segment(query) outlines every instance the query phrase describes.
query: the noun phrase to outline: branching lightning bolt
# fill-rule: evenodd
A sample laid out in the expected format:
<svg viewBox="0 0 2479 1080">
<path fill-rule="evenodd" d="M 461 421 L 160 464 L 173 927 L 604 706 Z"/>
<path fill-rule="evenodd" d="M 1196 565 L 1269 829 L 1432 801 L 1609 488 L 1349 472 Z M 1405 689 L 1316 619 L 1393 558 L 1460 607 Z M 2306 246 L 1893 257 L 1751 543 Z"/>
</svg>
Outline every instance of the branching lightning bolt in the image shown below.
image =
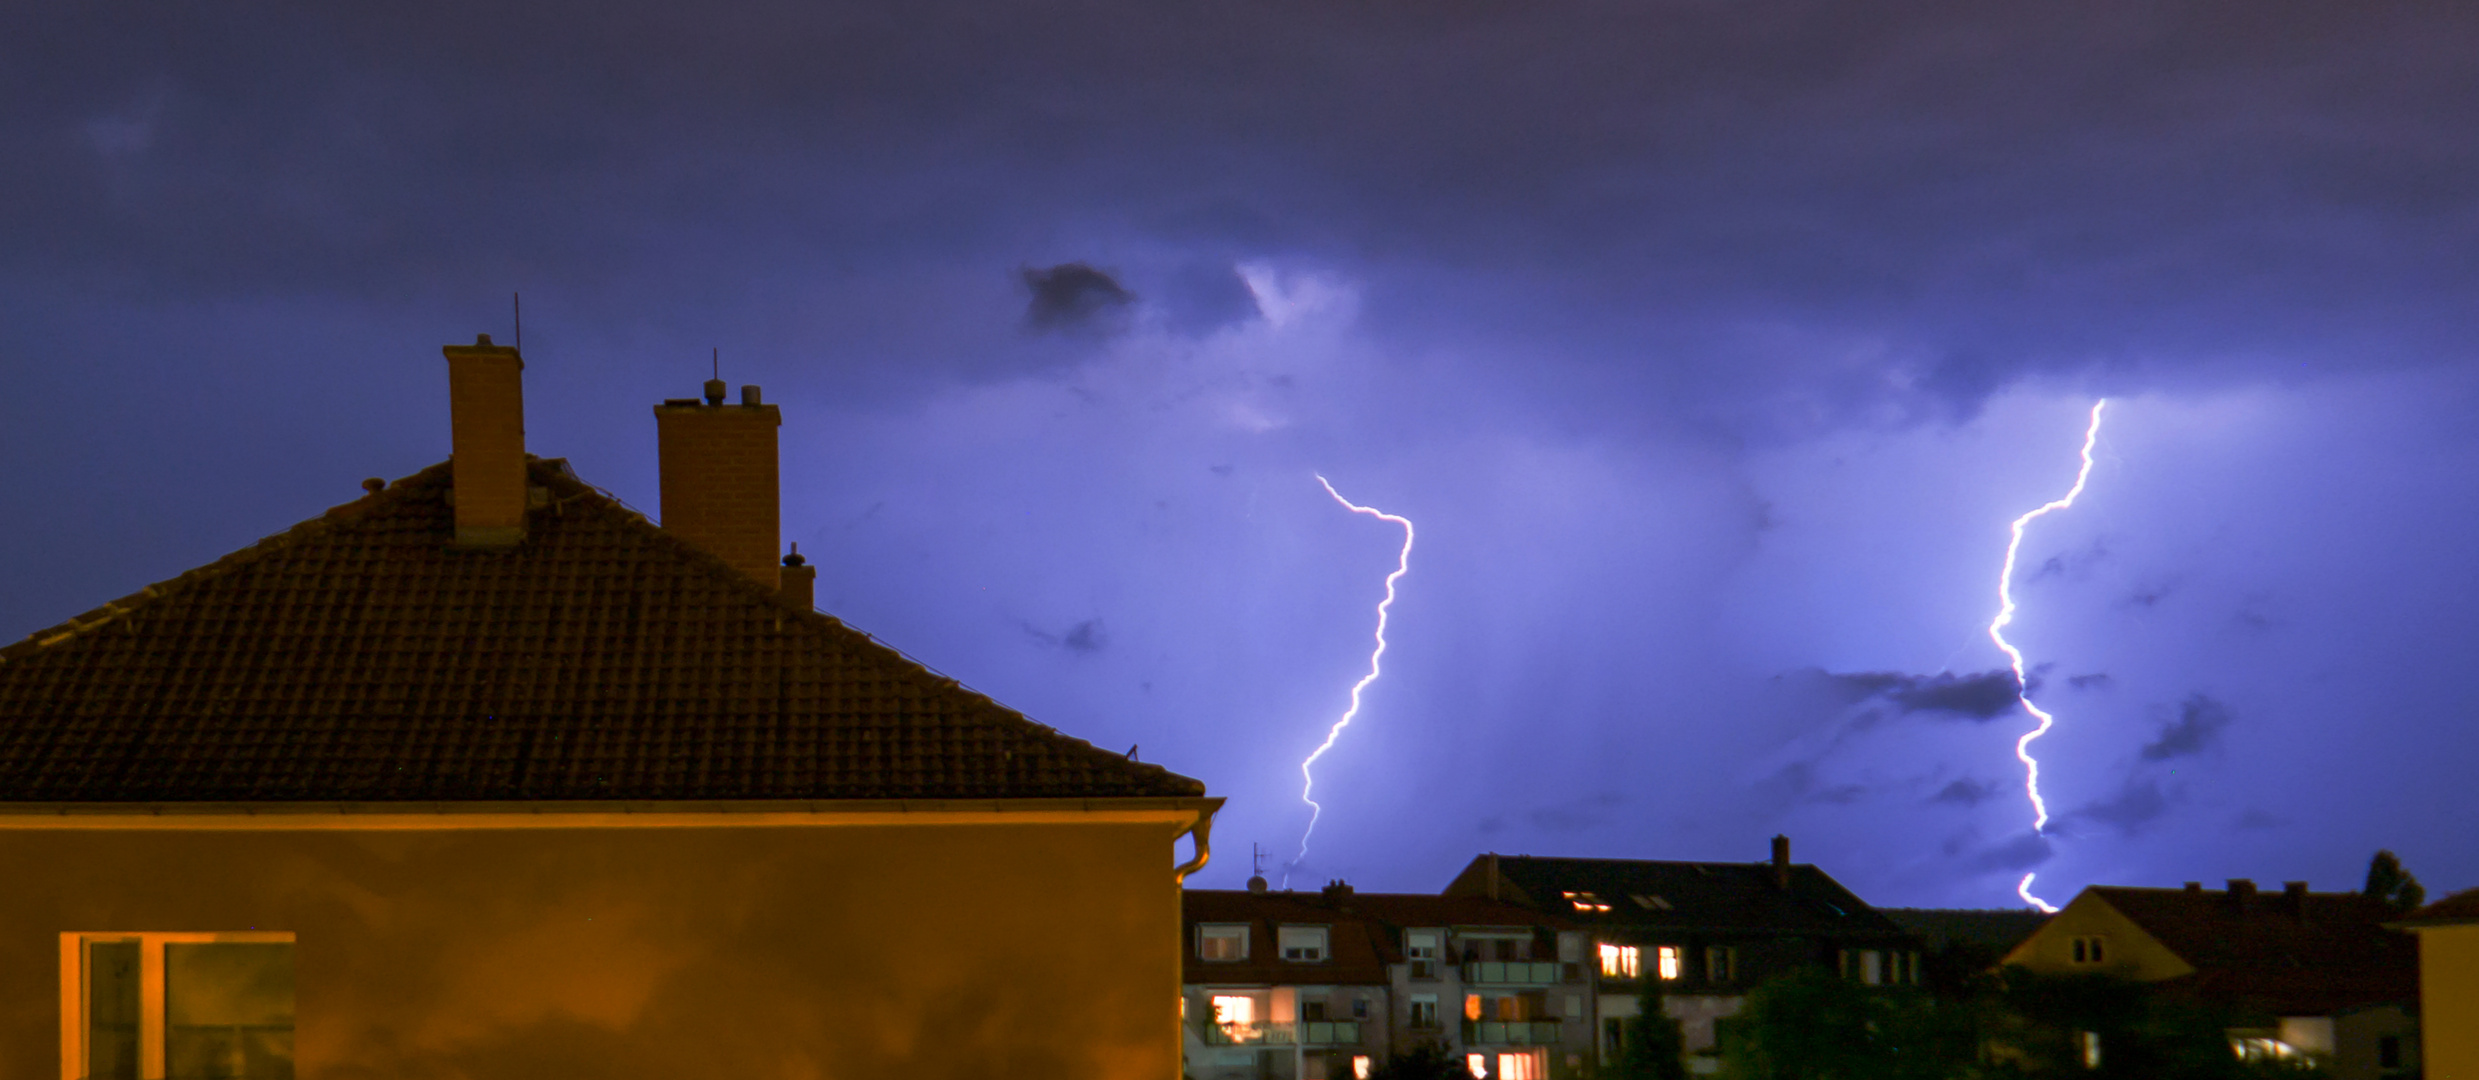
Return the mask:
<svg viewBox="0 0 2479 1080">
<path fill-rule="evenodd" d="M 1989 636 L 2010 659 L 2021 707 L 2038 720 L 2035 728 L 2017 739 L 2016 755 L 2026 769 L 2026 792 L 2035 814 L 2034 833 L 2043 831 L 2051 818 L 2039 789 L 2039 762 L 2030 754 L 2030 745 L 2054 727 L 2055 718 L 2029 699 L 2026 663 L 2022 652 L 2005 639 L 2001 630 L 2012 622 L 2016 606 L 2010 590 L 2027 524 L 2051 512 L 2070 508 L 2085 488 L 2093 469 L 2095 448 L 2106 399 L 2094 403 L 2081 453 L 2081 466 L 2072 488 L 2063 496 L 2014 519 L 1999 584 L 2000 610 L 1988 628 Z M 2059 909 L 2029 891 L 2037 872 L 2027 872 L 2017 886 L 2018 897 L 2044 911 L 2053 913 Z"/>
<path fill-rule="evenodd" d="M 1348 708 L 1331 727 L 1324 741 L 1300 764 L 1304 782 L 1302 798 L 1312 809 L 1312 817 L 1302 837 L 1298 854 L 1285 868 L 1284 883 L 1287 887 L 1290 869 L 1305 859 L 1311 836 L 1323 809 L 1313 798 L 1313 765 L 1334 746 L 1339 735 L 1349 726 L 1360 710 L 1364 690 L 1380 677 L 1382 659 L 1387 650 L 1386 632 L 1391 606 L 1397 597 L 1396 584 L 1408 572 L 1408 562 L 1415 540 L 1414 524 L 1407 518 L 1352 503 L 1340 494 L 1321 474 L 1317 479 L 1333 499 L 1355 514 L 1364 514 L 1402 527 L 1404 536 L 1397 567 L 1384 579 L 1385 597 L 1378 605 L 1374 649 L 1370 656 L 1368 672 L 1355 683 L 1350 691 Z"/>
</svg>

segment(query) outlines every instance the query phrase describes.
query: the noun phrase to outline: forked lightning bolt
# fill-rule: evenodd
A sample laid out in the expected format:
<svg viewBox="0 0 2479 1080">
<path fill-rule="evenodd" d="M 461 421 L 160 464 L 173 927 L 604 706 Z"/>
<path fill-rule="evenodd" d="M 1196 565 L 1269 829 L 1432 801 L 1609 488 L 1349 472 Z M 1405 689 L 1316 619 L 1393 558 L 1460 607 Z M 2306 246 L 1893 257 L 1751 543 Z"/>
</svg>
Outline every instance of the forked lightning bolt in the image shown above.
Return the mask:
<svg viewBox="0 0 2479 1080">
<path fill-rule="evenodd" d="M 2039 786 L 2039 763 L 2030 753 L 2031 744 L 2053 728 L 2056 719 L 2029 699 L 2025 656 L 2003 636 L 2002 629 L 2012 622 L 2016 607 L 2010 589 L 2027 525 L 2039 517 L 2070 507 L 2084 490 L 2093 469 L 2093 455 L 2106 401 L 2102 398 L 2093 405 L 2081 453 L 2081 466 L 2072 488 L 2063 496 L 2014 519 L 1999 584 L 2000 610 L 1988 628 L 1990 638 L 2009 657 L 2022 708 L 2038 720 L 2036 727 L 2019 738 L 2015 753 L 2026 769 L 2026 792 L 2035 814 L 2035 834 L 2044 830 L 2050 819 Z M 2018 897 L 2043 911 L 2053 913 L 2059 909 L 2029 891 L 2037 872 L 2027 872 L 2018 884 Z"/>
<path fill-rule="evenodd" d="M 1298 854 L 1285 868 L 1284 883 L 1287 887 L 1290 870 L 1305 859 L 1311 836 L 1323 809 L 1313 798 L 1313 765 L 1334 746 L 1338 737 L 1351 723 L 1361 708 L 1363 691 L 1380 677 L 1382 659 L 1387 650 L 1386 632 L 1391 606 L 1397 597 L 1396 584 L 1408 572 L 1408 560 L 1414 545 L 1415 533 L 1413 523 L 1407 518 L 1352 503 L 1339 494 L 1330 482 L 1320 475 L 1316 478 L 1333 499 L 1355 514 L 1364 514 L 1402 527 L 1404 536 L 1397 567 L 1384 579 L 1385 597 L 1378 605 L 1374 649 L 1370 656 L 1368 672 L 1351 687 L 1348 708 L 1331 727 L 1324 741 L 1300 764 L 1304 782 L 1302 798 L 1312 809 L 1312 817 L 1302 837 Z"/>
</svg>

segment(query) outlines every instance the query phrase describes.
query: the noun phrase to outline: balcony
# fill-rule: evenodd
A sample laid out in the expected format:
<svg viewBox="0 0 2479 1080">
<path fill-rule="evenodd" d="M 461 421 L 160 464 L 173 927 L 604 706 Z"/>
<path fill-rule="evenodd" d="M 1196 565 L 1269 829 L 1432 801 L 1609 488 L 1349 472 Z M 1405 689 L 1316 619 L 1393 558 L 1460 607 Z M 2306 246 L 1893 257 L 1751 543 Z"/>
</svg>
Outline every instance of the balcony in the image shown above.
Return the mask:
<svg viewBox="0 0 2479 1080">
<path fill-rule="evenodd" d="M 1467 1021 L 1461 1026 L 1464 1045 L 1527 1046 L 1550 1046 L 1559 1044 L 1561 1024 L 1554 1020 L 1540 1021 Z"/>
<path fill-rule="evenodd" d="M 1516 985 L 1551 985 L 1562 981 L 1562 964 L 1552 961 L 1523 962 L 1475 961 L 1463 964 L 1463 979 L 1466 983 Z"/>
<path fill-rule="evenodd" d="M 1361 1044 L 1361 1021 L 1306 1021 L 1300 1022 L 1205 1023 L 1198 1026 L 1201 1042 L 1210 1046 L 1356 1046 Z"/>
</svg>

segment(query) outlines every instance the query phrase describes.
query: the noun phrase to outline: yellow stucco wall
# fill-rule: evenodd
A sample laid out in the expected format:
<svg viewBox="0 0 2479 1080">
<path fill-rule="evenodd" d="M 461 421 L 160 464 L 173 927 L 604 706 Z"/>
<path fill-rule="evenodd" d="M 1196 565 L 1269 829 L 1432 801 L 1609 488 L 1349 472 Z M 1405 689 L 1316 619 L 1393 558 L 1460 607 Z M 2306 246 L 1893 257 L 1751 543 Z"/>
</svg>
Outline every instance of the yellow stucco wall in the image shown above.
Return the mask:
<svg viewBox="0 0 2479 1080">
<path fill-rule="evenodd" d="M 2427 1080 L 2479 1080 L 2479 925 L 2419 927 L 2421 996 L 2420 1032 Z"/>
<path fill-rule="evenodd" d="M 2006 956 L 2003 963 L 2046 973 L 2099 973 L 2146 982 L 2180 977 L 2196 970 L 2096 894 L 2088 891 L 2081 893 Z M 2072 939 L 2092 935 L 2105 939 L 2104 963 L 2079 965 L 2072 963 Z"/>
<path fill-rule="evenodd" d="M 303 831 L 0 830 L 0 1077 L 59 1077 L 59 936 L 64 931 L 294 931 L 300 1080 L 614 1080 L 1059 1077 L 1080 1080 L 1167 1080 L 1178 1075 L 1179 898 L 1169 859 L 1175 825 L 1158 824 Z"/>
</svg>

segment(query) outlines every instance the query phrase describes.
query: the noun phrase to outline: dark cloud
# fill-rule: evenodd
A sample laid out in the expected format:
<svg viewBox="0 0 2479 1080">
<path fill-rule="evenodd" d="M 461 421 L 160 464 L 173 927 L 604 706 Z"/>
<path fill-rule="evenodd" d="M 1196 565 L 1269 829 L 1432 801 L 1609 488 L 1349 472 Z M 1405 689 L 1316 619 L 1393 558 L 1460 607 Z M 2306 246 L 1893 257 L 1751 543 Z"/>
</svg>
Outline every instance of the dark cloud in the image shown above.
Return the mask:
<svg viewBox="0 0 2479 1080">
<path fill-rule="evenodd" d="M 2126 835 L 2134 835 L 2167 813 L 2171 807 L 2171 798 L 2163 792 L 2156 781 L 2148 778 L 2138 779 L 2130 777 L 2113 797 L 2083 806 L 2072 813 L 2074 817 L 2110 825 Z"/>
<path fill-rule="evenodd" d="M 1226 263 L 1193 263 L 1176 268 L 1153 293 L 1153 301 L 1162 308 L 1169 323 L 1176 329 L 1194 336 L 1259 317 L 1261 313 L 1256 296 L 1234 267 Z"/>
<path fill-rule="evenodd" d="M 2003 842 L 1982 849 L 1963 857 L 1963 867 L 1968 872 L 1978 873 L 2001 871 L 2010 872 L 2030 869 L 2047 861 L 2054 853 L 2048 839 L 2035 833 L 2020 833 Z"/>
<path fill-rule="evenodd" d="M 1043 268 L 1024 268 L 1018 273 L 1031 295 L 1025 314 L 1026 325 L 1038 330 L 1097 330 L 1109 328 L 1136 298 L 1109 274 L 1080 261 Z"/>
<path fill-rule="evenodd" d="M 1953 780 L 1928 800 L 1933 803 L 1971 807 L 2000 794 L 1998 785 L 1966 777 Z"/>
<path fill-rule="evenodd" d="M 2144 761 L 2160 761 L 2202 753 L 2213 746 L 2232 718 L 2229 710 L 2218 701 L 2203 694 L 2194 694 L 2184 701 L 2175 720 L 2162 725 L 2156 738 L 2141 748 L 2140 755 Z"/>
<path fill-rule="evenodd" d="M 2071 676 L 2066 681 L 2070 689 L 2079 690 L 2106 689 L 2114 683 L 2109 674 L 2096 672 Z"/>
<path fill-rule="evenodd" d="M 1102 619 L 1097 617 L 1080 621 L 1059 632 L 1051 632 L 1027 622 L 1019 621 L 1018 626 L 1031 638 L 1042 645 L 1059 648 L 1071 653 L 1089 656 L 1103 651 L 1109 645 L 1109 638 Z"/>
<path fill-rule="evenodd" d="M 1924 676 L 1887 672 L 1836 674 L 1829 676 L 1864 697 L 1880 697 L 1907 712 L 1938 712 L 1983 721 L 2007 714 L 2017 706 L 2017 686 L 2010 670 L 1994 670 L 1970 675 L 1946 673 Z M 2031 685 L 2037 690 L 2036 678 Z"/>
</svg>

